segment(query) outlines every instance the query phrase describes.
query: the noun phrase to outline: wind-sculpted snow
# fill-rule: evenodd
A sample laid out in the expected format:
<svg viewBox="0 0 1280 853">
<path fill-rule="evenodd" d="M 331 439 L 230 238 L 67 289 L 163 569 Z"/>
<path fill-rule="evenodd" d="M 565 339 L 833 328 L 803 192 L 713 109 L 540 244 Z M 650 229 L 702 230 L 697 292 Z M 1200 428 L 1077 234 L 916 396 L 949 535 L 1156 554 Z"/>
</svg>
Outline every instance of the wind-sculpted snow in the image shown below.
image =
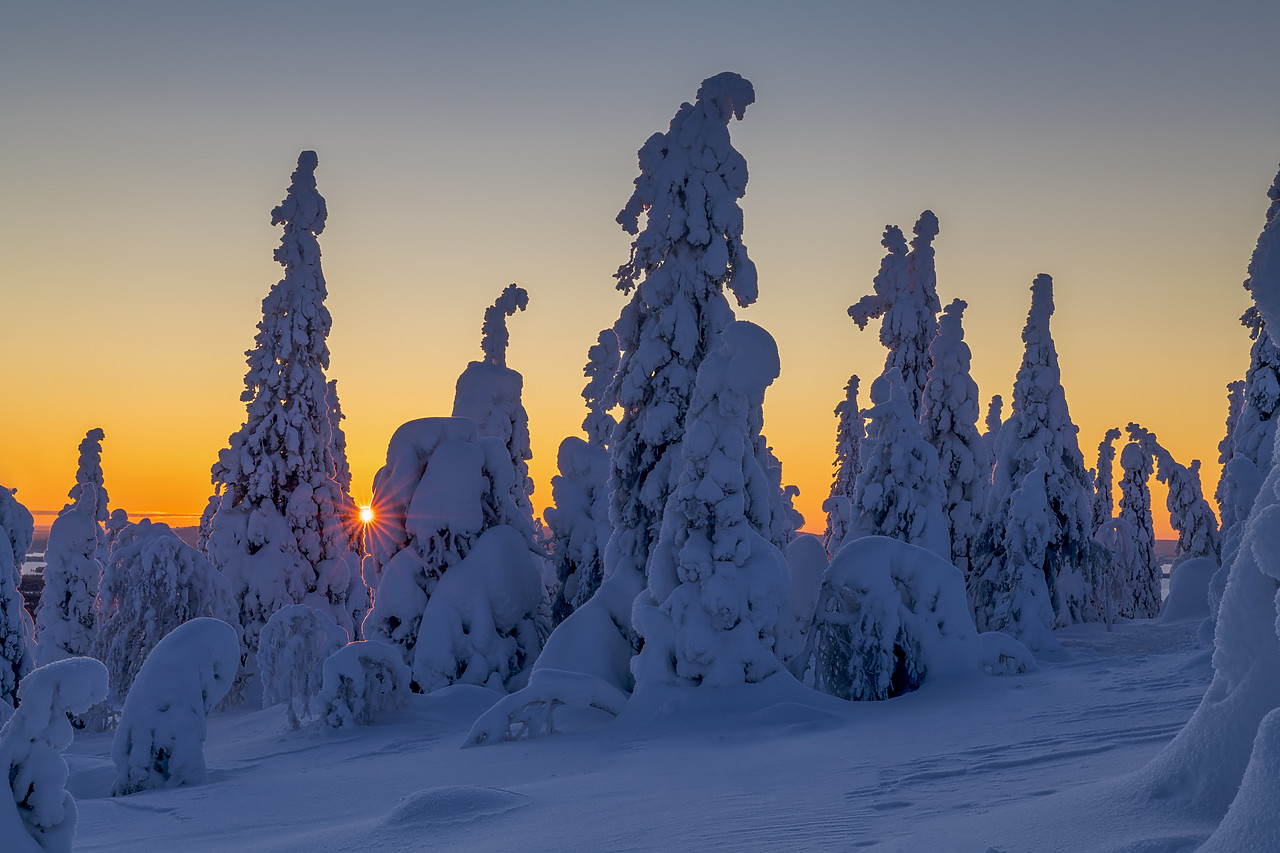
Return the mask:
<svg viewBox="0 0 1280 853">
<path fill-rule="evenodd" d="M 33 663 L 32 640 L 34 629 L 24 607 L 19 589 L 21 570 L 33 537 L 34 525 L 31 513 L 16 499 L 8 488 L 0 484 L 0 704 L 13 708 L 19 703 L 17 693 L 20 680 L 31 670 Z"/>
</svg>

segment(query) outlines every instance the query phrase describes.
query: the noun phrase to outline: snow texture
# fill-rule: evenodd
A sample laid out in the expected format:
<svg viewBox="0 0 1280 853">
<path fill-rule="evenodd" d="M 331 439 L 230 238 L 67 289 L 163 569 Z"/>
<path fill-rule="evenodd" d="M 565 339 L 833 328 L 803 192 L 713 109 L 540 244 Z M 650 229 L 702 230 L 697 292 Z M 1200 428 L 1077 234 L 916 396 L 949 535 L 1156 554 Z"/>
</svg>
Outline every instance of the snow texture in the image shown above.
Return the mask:
<svg viewBox="0 0 1280 853">
<path fill-rule="evenodd" d="M 34 525 L 31 513 L 13 497 L 13 492 L 0 484 L 0 705 L 18 706 L 18 683 L 32 669 L 33 655 L 30 639 L 34 631 L 27 627 L 31 619 L 27 614 L 19 591 L 21 568 L 26 558 L 34 534 Z"/>
<path fill-rule="evenodd" d="M 73 490 L 77 495 L 72 504 L 63 510 L 51 525 L 45 554 L 44 585 L 36 618 L 36 634 L 35 665 L 41 666 L 63 658 L 88 655 L 94 638 L 97 616 L 95 605 L 103 569 L 97 557 L 106 542 L 105 532 L 98 525 L 96 487 L 91 480 L 85 480 Z"/>
<path fill-rule="evenodd" d="M 1121 451 L 1120 511 L 1118 517 L 1126 523 L 1131 533 L 1132 548 L 1127 569 L 1126 581 L 1131 597 L 1120 604 L 1119 615 L 1128 618 L 1148 618 L 1158 616 L 1161 604 L 1161 572 L 1154 554 L 1155 542 L 1149 482 L 1153 469 L 1151 446 L 1155 438 L 1136 424 L 1130 423 L 1127 427 L 1131 440 Z"/>
<path fill-rule="evenodd" d="M 837 552 L 849 530 L 855 498 L 857 477 L 861 470 L 860 445 L 866 434 L 865 423 L 858 402 L 859 377 L 853 374 L 845 387 L 845 397 L 834 409 L 837 421 L 835 470 L 829 494 L 822 507 L 826 513 L 827 521 L 822 542 L 829 556 Z"/>
<path fill-rule="evenodd" d="M 1070 418 L 1055 347 L 1049 326 L 1054 307 L 1052 278 L 1042 273 L 1032 282 L 1032 302 L 1022 336 L 1026 348 L 1015 382 L 1011 417 L 1002 425 L 996 444 L 996 464 L 984 514 L 986 522 L 976 544 L 974 601 L 979 630 L 1006 629 L 1034 649 L 1044 648 L 1049 639 L 1042 626 L 1041 589 L 1047 593 L 1050 617 L 1047 627 L 1097 619 L 1093 604 L 1103 550 L 1092 540 L 1091 491 L 1077 439 L 1078 429 Z M 1020 589 L 1026 597 L 1017 602 L 991 596 L 1007 596 Z M 1014 495 L 1021 495 L 1031 503 L 1020 507 Z M 1033 570 L 1041 574 L 1040 582 L 1028 576 Z M 1030 530 L 1017 530 L 1023 524 L 1032 525 Z M 995 622 L 991 621 L 997 612 L 1004 614 Z"/>
<path fill-rule="evenodd" d="M 0 796 L 0 837 L 5 853 L 70 853 L 78 815 L 75 800 L 67 788 L 69 769 L 61 754 L 73 740 L 72 716 L 84 713 L 90 705 L 103 699 L 107 688 L 107 671 L 99 661 L 80 657 L 66 659 L 35 669 L 24 677 L 19 688 L 24 701 L 0 730 L 0 771 L 4 771 L 11 797 Z"/>
<path fill-rule="evenodd" d="M 782 551 L 768 539 L 773 511 L 771 494 L 777 492 L 758 456 L 765 390 L 779 374 L 778 348 L 766 331 L 740 320 L 726 327 L 699 368 L 682 446 L 679 478 L 667 501 L 661 533 L 650 560 L 647 589 L 636 600 L 633 618 L 644 644 L 632 665 L 638 691 L 650 684 L 700 684 L 722 686 L 763 681 L 781 666 L 773 645 L 780 611 L 786 606 L 788 571 Z"/>
<path fill-rule="evenodd" d="M 403 704 L 404 698 L 409 692 L 410 673 L 394 647 L 383 643 L 358 641 L 342 647 L 325 660 L 322 668 L 321 721 L 330 728 L 372 725 L 378 716 Z"/>
<path fill-rule="evenodd" d="M 215 490 L 202 522 L 202 546 L 212 563 L 230 580 L 246 649 L 256 651 L 261 628 L 277 609 L 298 602 L 326 608 L 334 620 L 350 634 L 367 598 L 355 549 L 356 528 L 350 517 L 355 505 L 339 480 L 330 417 L 337 405 L 324 376 L 330 360 L 326 341 L 331 324 L 317 238 L 323 231 L 327 214 L 326 203 L 315 187 L 316 153 L 303 151 L 284 201 L 272 211 L 272 225 L 283 224 L 284 232 L 274 257 L 286 270 L 264 299 L 254 347 L 246 352 L 248 368 L 242 400 L 247 403 L 246 422 L 230 438 L 211 471 Z"/>
<path fill-rule="evenodd" d="M 304 720 L 311 720 L 319 713 L 320 707 L 317 700 L 322 688 L 323 665 L 328 657 L 347 644 L 350 638 L 324 611 L 301 604 L 284 607 L 274 613 L 262 630 L 260 645 L 257 654 L 258 669 L 263 689 L 263 708 L 283 703 L 291 727 L 299 727 Z"/>
<path fill-rule="evenodd" d="M 971 352 L 964 340 L 962 317 L 967 304 L 958 298 L 948 305 L 938 321 L 938 332 L 929 348 L 931 364 L 923 394 L 921 416 L 924 438 L 937 449 L 939 460 L 939 475 L 943 492 L 943 511 L 946 516 L 950 543 L 950 561 L 967 576 L 970 572 L 971 557 L 990 474 L 986 451 L 977 428 L 980 403 L 977 384 L 970 376 Z"/>
<path fill-rule="evenodd" d="M 234 622 L 234 605 L 227 582 L 197 550 L 185 544 L 168 526 L 145 519 L 122 530 L 102 578 L 98 604 L 100 620 L 92 650 L 94 657 L 106 664 L 113 677 L 105 706 L 96 706 L 88 721 L 93 730 L 111 727 L 149 654 L 167 635 L 186 622 L 205 616 Z"/>
</svg>

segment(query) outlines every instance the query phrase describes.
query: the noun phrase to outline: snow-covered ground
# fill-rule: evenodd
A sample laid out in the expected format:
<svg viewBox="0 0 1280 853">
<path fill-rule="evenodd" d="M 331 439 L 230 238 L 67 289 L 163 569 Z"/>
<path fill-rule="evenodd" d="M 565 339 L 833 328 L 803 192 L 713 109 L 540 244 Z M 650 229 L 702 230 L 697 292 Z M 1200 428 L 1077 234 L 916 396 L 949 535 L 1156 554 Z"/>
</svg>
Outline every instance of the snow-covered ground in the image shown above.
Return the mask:
<svg viewBox="0 0 1280 853">
<path fill-rule="evenodd" d="M 78 851 L 252 851 L 451 850 L 592 851 L 656 850 L 1095 851 L 1167 853 L 1192 849 L 1213 831 L 1213 824 L 1133 796 L 1128 778 L 1171 740 L 1196 708 L 1211 676 L 1210 653 L 1195 640 L 1196 619 L 1169 624 L 1146 620 L 1117 626 L 1081 625 L 1058 632 L 1066 655 L 1027 675 L 932 683 L 913 694 L 883 702 L 852 703 L 770 684 L 715 690 L 697 688 L 664 692 L 658 701 L 633 700 L 616 721 L 576 719 L 578 731 L 530 741 L 462 749 L 470 724 L 498 695 L 480 687 L 456 686 L 411 700 L 379 725 L 337 732 L 287 728 L 284 707 L 211 715 L 206 745 L 207 784 L 112 798 L 111 735 L 80 735 L 66 753 L 80 813 Z"/>
</svg>

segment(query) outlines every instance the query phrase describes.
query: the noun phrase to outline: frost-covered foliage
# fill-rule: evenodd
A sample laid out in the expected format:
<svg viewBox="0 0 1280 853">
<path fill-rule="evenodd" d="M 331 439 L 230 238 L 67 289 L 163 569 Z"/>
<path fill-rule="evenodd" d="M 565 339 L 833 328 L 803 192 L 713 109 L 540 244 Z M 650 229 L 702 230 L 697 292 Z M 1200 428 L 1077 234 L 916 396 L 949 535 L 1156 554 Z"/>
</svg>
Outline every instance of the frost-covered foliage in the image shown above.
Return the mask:
<svg viewBox="0 0 1280 853">
<path fill-rule="evenodd" d="M 990 484 L 995 463 L 995 450 L 997 438 L 1003 423 L 1002 419 L 1003 401 L 1001 395 L 996 394 L 991 397 L 984 422 L 985 430 L 982 435 L 982 441 L 987 453 L 987 470 L 985 478 L 987 483 Z"/>
<path fill-rule="evenodd" d="M 727 326 L 700 366 L 687 421 L 677 482 L 668 499 L 660 536 L 650 561 L 647 590 L 635 601 L 634 620 L 645 642 L 632 667 L 638 685 L 683 683 L 721 685 L 759 682 L 778 670 L 780 663 L 774 648 L 779 612 L 786 605 L 788 570 L 782 551 L 768 539 L 772 512 L 771 492 L 776 491 L 756 454 L 763 418 L 764 391 L 779 374 L 778 348 L 766 331 L 740 320 Z"/>
<path fill-rule="evenodd" d="M 927 548 L 945 559 L 950 559 L 951 547 L 946 516 L 943 509 L 944 495 L 939 473 L 938 450 L 923 437 L 921 425 L 913 416 L 901 378 L 895 370 L 888 370 L 871 385 L 872 407 L 863 413 L 869 420 L 866 439 L 861 444 L 862 470 L 858 478 L 850 530 L 845 542 L 861 536 L 881 535 Z"/>
<path fill-rule="evenodd" d="M 485 530 L 464 559 L 442 575 L 430 595 L 423 611 L 411 663 L 414 688 L 426 693 L 456 683 L 474 684 L 507 691 L 518 689 L 527 681 L 528 669 L 536 659 L 549 626 L 541 612 L 543 600 L 539 559 L 529 550 L 525 538 L 513 528 L 501 524 Z"/>
<path fill-rule="evenodd" d="M 400 706 L 409 692 L 410 672 L 394 648 L 382 642 L 352 642 L 336 651 L 323 664 L 322 708 L 320 718 L 324 725 L 334 728 L 357 725 L 371 725 L 377 715 Z"/>
<path fill-rule="evenodd" d="M 1101 548 L 1094 543 L 1090 505 L 1091 491 L 1077 439 L 1078 428 L 1071 421 L 1049 324 L 1054 309 L 1052 277 L 1041 273 L 1032 284 L 1032 303 L 1022 335 L 1026 350 L 1013 389 L 1012 413 L 1001 429 L 996 444 L 996 464 L 984 514 L 986 522 L 975 545 L 974 574 L 983 577 L 983 594 L 973 593 L 979 629 L 990 629 L 990 613 L 1028 612 L 1025 606 L 984 597 L 1039 585 L 1010 575 L 1027 571 L 1028 564 L 1041 572 L 1055 624 L 1064 625 L 1098 618 L 1092 607 Z M 1035 509 L 1016 506 L 1014 494 L 1034 496 Z M 1035 531 L 1016 531 L 1013 526 L 1034 521 Z M 1039 494 L 1043 490 L 1048 519 L 1041 518 Z M 1024 626 L 1039 621 L 1039 604 L 1034 620 L 1019 619 Z M 1005 552 L 1013 547 L 1016 558 Z"/>
<path fill-rule="evenodd" d="M 834 409 L 837 421 L 835 470 L 829 494 L 822 506 L 828 519 L 822 541 L 828 554 L 832 555 L 838 550 L 849 530 L 855 498 L 857 476 L 861 472 L 860 445 L 866 434 L 865 423 L 858 402 L 859 377 L 855 373 L 845 387 L 845 397 Z"/>
<path fill-rule="evenodd" d="M 149 653 L 173 630 L 191 620 L 207 616 L 233 623 L 235 610 L 227 582 L 199 552 L 186 544 L 166 525 L 145 519 L 124 529 L 103 573 L 98 604 L 100 623 L 92 648 L 93 656 L 107 665 L 113 679 L 105 706 L 96 706 L 88 720 L 92 728 L 104 729 L 112 724 Z"/>
<path fill-rule="evenodd" d="M 107 671 L 99 661 L 81 657 L 62 660 L 33 670 L 23 678 L 20 691 L 24 701 L 0 731 L 0 777 L 7 781 L 11 797 L 0 796 L 0 844 L 6 853 L 70 853 L 77 820 L 76 802 L 66 787 L 69 771 L 61 753 L 73 740 L 72 718 L 103 698 L 107 689 Z"/>
<path fill-rule="evenodd" d="M 554 506 L 547 509 L 544 516 L 551 533 L 552 551 L 559 585 L 553 605 L 553 620 L 557 624 L 593 595 L 603 576 L 602 554 L 611 532 L 608 515 L 609 444 L 616 422 L 609 410 L 612 405 L 609 388 L 617 371 L 620 359 L 617 336 L 610 328 L 599 333 L 596 344 L 589 349 L 584 375 L 589 379 L 582 393 L 589 411 L 582 425 L 588 440 L 571 436 L 563 440 L 557 454 L 558 473 L 551 481 Z"/>
<path fill-rule="evenodd" d="M 889 538 L 876 536 L 851 541 L 834 557 L 823 581 L 814 626 L 816 641 L 812 668 L 814 687 L 829 694 L 852 700 L 881 700 L 916 690 L 929 677 L 979 672 L 985 654 L 967 607 L 963 575 L 945 559 L 927 550 Z"/>
<path fill-rule="evenodd" d="M 304 719 L 310 719 L 321 710 L 316 701 L 322 686 L 322 666 L 328 657 L 349 642 L 349 636 L 322 610 L 301 604 L 287 606 L 275 612 L 262 630 L 257 657 L 259 675 L 262 680 L 264 708 L 283 703 L 291 727 L 298 727 Z"/>
<path fill-rule="evenodd" d="M 13 497 L 13 492 L 0 485 L 0 704 L 7 704 L 10 708 L 18 706 L 18 687 L 20 680 L 32 669 L 33 659 L 30 640 L 33 631 L 29 629 L 30 618 L 26 613 L 19 589 L 21 570 L 33 537 L 34 525 L 31 513 Z"/>
<path fill-rule="evenodd" d="M 1127 567 L 1126 583 L 1132 595 L 1131 600 L 1120 602 L 1119 615 L 1128 618 L 1148 618 L 1158 616 L 1162 598 L 1160 569 L 1154 553 L 1155 541 L 1149 485 L 1149 480 L 1153 470 L 1152 446 L 1155 437 L 1136 424 L 1131 423 L 1126 427 L 1131 439 L 1120 453 L 1122 473 L 1120 484 L 1119 517 L 1127 524 L 1132 536 L 1130 560 Z"/>
<path fill-rule="evenodd" d="M 1151 795 L 1215 816 L 1226 814 L 1209 850 L 1269 849 L 1266 839 L 1276 840 L 1275 793 L 1280 777 L 1276 762 L 1276 730 L 1280 702 L 1280 616 L 1280 471 L 1273 437 L 1267 474 L 1243 526 L 1243 533 L 1218 610 L 1213 660 L 1214 676 L 1203 700 L 1183 730 L 1146 769 L 1146 789 Z M 1249 268 L 1252 295 L 1260 315 L 1272 328 L 1280 328 L 1280 221 L 1271 217 L 1258 240 Z M 1280 201 L 1280 179 L 1269 194 L 1274 202 Z"/>
<path fill-rule="evenodd" d="M 146 789 L 202 784 L 206 778 L 203 745 L 206 733 L 207 715 L 230 689 L 240 663 L 238 632 L 228 623 L 212 618 L 197 618 L 178 626 L 152 649 L 130 689 L 111 749 L 117 775 L 112 791 L 113 796 L 125 795 Z"/>
<path fill-rule="evenodd" d="M 387 462 L 374 477 L 373 506 L 377 520 L 368 541 L 377 587 L 373 608 L 364 627 L 367 636 L 397 643 L 406 664 L 412 664 L 424 612 L 442 577 L 467 557 L 485 531 L 504 524 L 518 532 L 529 554 L 532 535 L 526 512 L 513 499 L 511 462 L 505 445 L 498 438 L 478 436 L 475 422 L 465 418 L 426 418 L 408 422 L 397 429 L 388 446 Z"/>
<path fill-rule="evenodd" d="M 943 511 L 947 518 L 950 544 L 950 561 L 968 576 L 972 550 L 989 480 L 987 454 L 977 427 L 980 404 L 977 385 L 970 376 L 971 352 L 963 337 L 962 316 L 967 304 L 957 298 L 946 307 L 938 322 L 938 332 L 929 349 L 931 364 L 923 394 L 921 417 L 924 438 L 936 448 L 939 456 L 939 475 L 943 492 Z"/>
<path fill-rule="evenodd" d="M 316 153 L 302 151 L 285 200 L 272 211 L 272 224 L 283 224 L 284 232 L 274 257 L 286 270 L 264 299 L 254 347 L 246 352 L 248 368 L 242 400 L 247 403 L 246 422 L 231 437 L 211 471 L 215 490 L 202 522 L 202 546 L 211 561 L 231 582 L 246 651 L 256 651 L 259 632 L 274 611 L 297 602 L 325 608 L 344 631 L 354 632 L 354 614 L 363 610 L 367 593 L 362 583 L 350 514 L 354 503 L 339 481 L 330 416 L 337 399 L 329 397 L 325 374 L 330 359 L 326 339 L 331 327 L 317 237 L 322 233 L 327 215 L 325 201 L 315 188 Z"/>
<path fill-rule="evenodd" d="M 508 336 L 505 318 L 526 307 L 528 302 L 527 292 L 512 283 L 485 312 L 481 345 L 484 361 L 469 363 L 457 381 L 452 416 L 472 419 L 477 424 L 479 436 L 497 437 L 507 448 L 513 470 L 512 497 L 527 516 L 531 536 L 534 511 L 530 499 L 534 485 L 528 473 L 528 461 L 532 456 L 527 413 L 521 402 L 523 376 L 505 365 Z"/>
<path fill-rule="evenodd" d="M 88 655 L 93 641 L 97 617 L 95 604 L 103 568 L 97 557 L 106 538 L 97 521 L 96 487 L 90 480 L 77 484 L 75 501 L 61 512 L 51 525 L 46 552 L 45 583 L 36 620 L 35 665 L 40 666 L 68 657 Z"/>
<path fill-rule="evenodd" d="M 1200 460 L 1193 460 L 1190 467 L 1183 466 L 1174 459 L 1171 453 L 1156 442 L 1152 435 L 1157 480 L 1168 487 L 1166 505 L 1169 512 L 1171 525 L 1178 533 L 1173 565 L 1176 567 L 1186 560 L 1204 556 L 1217 563 L 1220 559 L 1220 544 L 1217 520 L 1203 493 L 1200 476 Z"/>
<path fill-rule="evenodd" d="M 1114 443 L 1121 435 L 1120 428 L 1109 428 L 1098 446 L 1098 459 L 1096 468 L 1092 471 L 1093 489 L 1090 506 L 1091 510 L 1091 528 L 1095 534 L 1113 517 L 1114 506 L 1113 485 L 1114 478 L 1113 467 L 1116 453 Z"/>
</svg>

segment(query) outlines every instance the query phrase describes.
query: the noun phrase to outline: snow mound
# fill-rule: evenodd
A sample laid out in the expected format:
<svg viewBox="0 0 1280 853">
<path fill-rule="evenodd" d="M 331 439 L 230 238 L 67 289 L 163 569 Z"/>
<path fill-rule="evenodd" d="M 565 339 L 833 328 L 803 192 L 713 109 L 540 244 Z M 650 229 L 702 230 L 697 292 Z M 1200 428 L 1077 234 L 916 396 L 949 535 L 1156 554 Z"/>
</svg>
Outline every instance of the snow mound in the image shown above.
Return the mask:
<svg viewBox="0 0 1280 853">
<path fill-rule="evenodd" d="M 1177 566 L 1171 575 L 1169 592 L 1163 603 L 1163 609 L 1157 621 L 1166 622 L 1192 618 L 1205 618 L 1209 616 L 1209 585 L 1212 578 L 1219 568 L 1216 562 L 1206 556 L 1188 560 Z"/>
<path fill-rule="evenodd" d="M 424 827 L 453 825 L 501 815 L 529 804 L 529 798 L 521 794 L 497 788 L 464 785 L 432 788 L 405 795 L 386 817 L 385 825 L 397 827 Z"/>
<path fill-rule="evenodd" d="M 1273 710 L 1262 719 L 1254 742 L 1253 753 L 1236 796 L 1218 829 L 1200 849 L 1201 853 L 1233 853 L 1246 850 L 1280 850 L 1280 812 L 1276 807 L 1276 792 L 1280 785 L 1280 710 Z"/>
</svg>

